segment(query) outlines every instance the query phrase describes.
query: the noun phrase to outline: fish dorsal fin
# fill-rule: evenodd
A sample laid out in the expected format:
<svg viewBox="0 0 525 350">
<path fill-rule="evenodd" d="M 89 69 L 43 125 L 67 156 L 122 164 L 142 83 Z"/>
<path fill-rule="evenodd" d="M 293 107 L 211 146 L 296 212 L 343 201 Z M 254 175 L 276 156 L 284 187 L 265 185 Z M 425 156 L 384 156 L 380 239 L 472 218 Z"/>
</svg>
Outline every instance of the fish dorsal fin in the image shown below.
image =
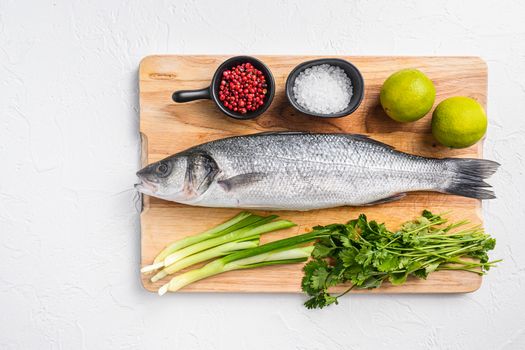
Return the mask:
<svg viewBox="0 0 525 350">
<path fill-rule="evenodd" d="M 377 145 L 384 147 L 388 149 L 396 149 L 389 145 L 374 139 L 367 135 L 361 134 L 344 133 L 343 135 L 347 137 L 355 140 Z M 268 132 L 263 132 L 250 135 L 251 136 L 279 135 L 299 135 L 314 134 L 310 132 L 298 131 L 266 131 Z M 333 135 L 338 135 L 337 133 Z M 319 133 L 322 134 L 324 133 Z"/>
<path fill-rule="evenodd" d="M 251 136 L 274 135 L 286 135 L 305 134 L 310 134 L 310 132 L 294 131 L 265 131 L 267 132 L 262 132 L 250 135 Z"/>
<path fill-rule="evenodd" d="M 266 177 L 266 173 L 256 172 L 252 172 L 254 173 L 249 173 L 237 175 L 223 180 L 219 180 L 218 183 L 227 193 L 238 188 L 252 184 L 256 182 L 260 181 Z"/>
<path fill-rule="evenodd" d="M 398 193 L 398 194 L 375 201 L 371 202 L 366 204 L 366 206 L 370 206 L 380 204 L 391 202 L 399 200 L 403 198 L 408 194 L 405 193 Z"/>
<path fill-rule="evenodd" d="M 394 150 L 395 148 L 389 145 L 379 141 L 371 138 L 370 136 L 362 134 L 345 134 L 348 136 L 353 139 L 360 141 L 366 142 L 372 144 L 379 145 L 389 149 Z"/>
</svg>

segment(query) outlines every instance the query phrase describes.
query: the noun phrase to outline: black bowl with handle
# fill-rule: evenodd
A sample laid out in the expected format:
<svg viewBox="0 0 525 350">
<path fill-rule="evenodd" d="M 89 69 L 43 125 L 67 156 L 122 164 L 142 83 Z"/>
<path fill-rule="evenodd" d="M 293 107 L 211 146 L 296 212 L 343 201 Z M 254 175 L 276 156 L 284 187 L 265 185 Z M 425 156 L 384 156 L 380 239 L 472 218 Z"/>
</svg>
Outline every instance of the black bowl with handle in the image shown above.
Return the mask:
<svg viewBox="0 0 525 350">
<path fill-rule="evenodd" d="M 275 82 L 272 74 L 270 70 L 262 61 L 250 56 L 235 56 L 225 61 L 218 67 L 213 76 L 210 86 L 202 89 L 194 90 L 181 90 L 173 93 L 172 98 L 175 102 L 180 103 L 188 102 L 203 99 L 211 99 L 223 113 L 233 118 L 244 120 L 256 118 L 267 110 L 272 102 L 275 92 Z M 257 69 L 261 71 L 266 79 L 267 91 L 264 101 L 264 104 L 254 111 L 250 111 L 244 114 L 236 112 L 225 107 L 219 97 L 219 91 L 222 78 L 223 72 L 243 63 L 251 63 Z"/>
<path fill-rule="evenodd" d="M 350 114 L 357 110 L 363 99 L 365 89 L 364 80 L 359 70 L 351 63 L 345 60 L 336 58 L 323 58 L 304 62 L 295 67 L 288 76 L 286 83 L 286 96 L 291 105 L 298 111 L 304 114 L 317 117 L 326 118 L 337 118 L 349 115 Z M 322 65 L 323 64 L 340 67 L 344 71 L 351 81 L 353 92 L 352 96 L 348 105 L 345 109 L 337 113 L 325 114 L 312 112 L 301 106 L 296 100 L 293 90 L 295 80 L 299 75 L 303 71 L 314 66 Z"/>
</svg>

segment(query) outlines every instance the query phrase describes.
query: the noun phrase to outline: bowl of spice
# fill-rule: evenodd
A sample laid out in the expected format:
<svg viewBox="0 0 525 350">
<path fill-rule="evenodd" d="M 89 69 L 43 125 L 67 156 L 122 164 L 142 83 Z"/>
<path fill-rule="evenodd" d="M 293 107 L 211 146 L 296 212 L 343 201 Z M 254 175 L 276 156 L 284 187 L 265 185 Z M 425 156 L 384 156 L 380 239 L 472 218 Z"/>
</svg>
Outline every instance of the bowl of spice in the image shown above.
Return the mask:
<svg viewBox="0 0 525 350">
<path fill-rule="evenodd" d="M 295 67 L 289 75 L 286 82 L 286 95 L 291 105 L 297 110 L 305 114 L 318 117 L 333 118 L 346 116 L 352 113 L 359 107 L 364 95 L 364 80 L 359 70 L 352 64 L 345 60 L 333 58 L 319 59 L 305 62 Z"/>
<path fill-rule="evenodd" d="M 180 103 L 194 101 L 200 99 L 211 99 L 224 114 L 236 119 L 253 119 L 260 115 L 267 110 L 273 99 L 275 92 L 275 84 L 273 76 L 269 68 L 262 61 L 250 56 L 237 56 L 224 61 L 217 69 L 212 78 L 210 86 L 199 90 L 182 90 L 174 92 L 172 97 L 175 102 Z"/>
</svg>

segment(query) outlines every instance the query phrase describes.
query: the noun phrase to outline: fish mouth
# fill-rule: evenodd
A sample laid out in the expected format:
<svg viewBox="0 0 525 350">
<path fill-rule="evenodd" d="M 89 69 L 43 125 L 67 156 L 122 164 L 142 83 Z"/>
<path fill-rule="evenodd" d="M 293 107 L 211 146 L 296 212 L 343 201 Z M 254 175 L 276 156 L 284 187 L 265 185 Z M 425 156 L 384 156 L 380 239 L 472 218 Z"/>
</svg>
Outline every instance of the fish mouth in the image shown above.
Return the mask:
<svg viewBox="0 0 525 350">
<path fill-rule="evenodd" d="M 146 194 L 151 194 L 156 193 L 157 189 L 158 189 L 156 185 L 153 183 L 145 179 L 141 178 L 139 183 L 135 184 L 134 187 L 139 191 Z"/>
</svg>

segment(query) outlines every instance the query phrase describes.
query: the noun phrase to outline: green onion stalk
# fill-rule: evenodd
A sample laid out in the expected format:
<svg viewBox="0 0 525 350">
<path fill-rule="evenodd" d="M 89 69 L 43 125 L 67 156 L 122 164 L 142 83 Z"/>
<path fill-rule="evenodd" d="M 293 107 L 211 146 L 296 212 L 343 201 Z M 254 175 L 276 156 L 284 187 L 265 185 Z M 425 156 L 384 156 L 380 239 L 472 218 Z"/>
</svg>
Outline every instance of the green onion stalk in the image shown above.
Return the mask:
<svg viewBox="0 0 525 350">
<path fill-rule="evenodd" d="M 167 256 L 164 260 L 164 266 L 166 267 L 184 258 L 207 249 L 230 242 L 237 241 L 257 236 L 262 234 L 295 226 L 293 222 L 286 220 L 279 220 L 274 222 L 270 222 L 278 217 L 274 215 L 262 219 L 252 224 L 238 230 L 210 239 L 191 245 Z"/>
<path fill-rule="evenodd" d="M 161 270 L 151 278 L 151 282 L 155 282 L 171 274 L 173 274 L 183 269 L 201 262 L 223 256 L 235 251 L 257 247 L 259 243 L 259 235 L 255 238 L 250 240 L 230 242 L 208 249 L 196 254 L 191 255 L 168 266 Z"/>
<path fill-rule="evenodd" d="M 155 259 L 154 262 L 158 262 L 162 261 L 169 255 L 174 252 L 183 248 L 208 239 L 216 237 L 224 232 L 225 233 L 230 232 L 242 227 L 235 227 L 240 223 L 244 222 L 251 217 L 255 219 L 260 219 L 260 217 L 253 215 L 248 212 L 242 212 L 237 215 L 229 220 L 215 227 L 196 235 L 189 236 L 171 243 L 162 250 Z"/>
<path fill-rule="evenodd" d="M 198 269 L 192 270 L 174 277 L 171 281 L 160 288 L 158 292 L 160 296 L 169 291 L 174 292 L 196 281 L 215 275 L 234 270 L 254 268 L 264 266 L 280 264 L 287 264 L 303 262 L 308 259 L 313 249 L 313 246 L 301 246 L 307 243 L 311 242 L 329 234 L 331 230 L 325 229 L 320 229 L 304 234 L 275 241 L 256 247 L 235 252 L 213 261 Z M 282 220 L 270 224 L 278 224 L 278 227 L 286 228 L 287 221 Z"/>
<path fill-rule="evenodd" d="M 260 216 L 252 214 L 248 212 L 242 212 L 229 220 L 213 228 L 196 235 L 186 237 L 182 239 L 172 242 L 161 251 L 154 260 L 153 264 L 145 266 L 141 269 L 142 273 L 150 272 L 165 267 L 164 260 L 170 255 L 182 249 L 210 239 L 212 239 L 246 227 L 257 223 L 262 224 L 267 221 L 268 218 L 264 218 Z"/>
</svg>

